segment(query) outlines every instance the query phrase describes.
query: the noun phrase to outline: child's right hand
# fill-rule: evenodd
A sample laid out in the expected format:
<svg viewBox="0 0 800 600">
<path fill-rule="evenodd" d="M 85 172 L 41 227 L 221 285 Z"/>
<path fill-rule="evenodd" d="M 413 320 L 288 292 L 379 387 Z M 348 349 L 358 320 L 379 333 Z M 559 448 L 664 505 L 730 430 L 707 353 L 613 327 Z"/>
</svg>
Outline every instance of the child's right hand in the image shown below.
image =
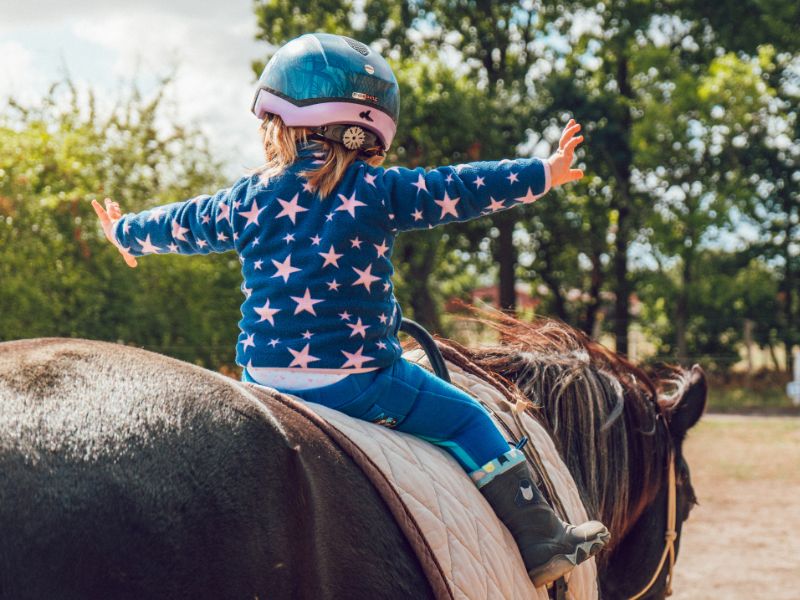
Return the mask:
<svg viewBox="0 0 800 600">
<path fill-rule="evenodd" d="M 92 205 L 99 218 L 104 233 L 109 241 L 116 246 L 123 257 L 127 265 L 132 268 L 137 267 L 137 260 L 118 244 L 113 234 L 113 229 L 115 224 L 122 216 L 119 206 L 116 202 L 112 202 L 109 198 L 105 198 L 105 208 L 96 200 L 92 200 Z"/>
<path fill-rule="evenodd" d="M 575 148 L 584 140 L 583 136 L 574 137 L 581 130 L 581 125 L 576 123 L 574 119 L 570 119 L 563 131 L 559 144 L 559 150 L 548 159 L 548 163 L 550 167 L 551 181 L 551 186 L 554 187 L 573 181 L 575 181 L 583 177 L 583 171 L 580 169 L 570 169 L 574 156 Z"/>
</svg>

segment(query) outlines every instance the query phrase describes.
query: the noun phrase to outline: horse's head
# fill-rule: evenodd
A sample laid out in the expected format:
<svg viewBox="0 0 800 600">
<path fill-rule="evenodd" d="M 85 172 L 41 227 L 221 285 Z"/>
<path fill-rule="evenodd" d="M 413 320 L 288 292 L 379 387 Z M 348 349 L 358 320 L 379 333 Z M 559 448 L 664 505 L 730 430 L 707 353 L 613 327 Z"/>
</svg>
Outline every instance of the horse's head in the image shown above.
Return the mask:
<svg viewBox="0 0 800 600">
<path fill-rule="evenodd" d="M 704 409 L 707 389 L 704 374 L 698 366 L 690 370 L 670 369 L 666 376 L 654 379 L 629 362 L 562 323 L 544 320 L 524 324 L 506 315 L 482 315 L 500 332 L 502 344 L 473 351 L 455 344 L 458 353 L 479 368 L 513 382 L 551 432 L 562 457 L 573 476 L 590 517 L 604 521 L 613 535 L 610 547 L 597 558 L 603 597 L 615 599 L 642 598 L 665 598 L 669 586 L 668 577 L 675 554 L 668 551 L 662 561 L 668 537 L 677 553 L 681 528 L 696 500 L 681 445 L 688 431 L 698 420 Z M 674 465 L 674 518 L 670 517 L 670 464 Z"/>
<path fill-rule="evenodd" d="M 604 598 L 639 598 L 651 600 L 665 598 L 670 592 L 672 568 L 680 545 L 682 527 L 696 501 L 688 464 L 683 454 L 683 442 L 687 433 L 700 419 L 706 404 L 707 388 L 705 376 L 701 368 L 695 364 L 689 371 L 677 370 L 665 380 L 675 385 L 674 391 L 660 400 L 661 411 L 658 425 L 660 433 L 656 434 L 660 445 L 667 444 L 672 450 L 667 455 L 662 483 L 653 499 L 645 505 L 640 515 L 628 528 L 622 538 L 617 540 L 612 553 L 601 566 L 601 585 Z"/>
</svg>

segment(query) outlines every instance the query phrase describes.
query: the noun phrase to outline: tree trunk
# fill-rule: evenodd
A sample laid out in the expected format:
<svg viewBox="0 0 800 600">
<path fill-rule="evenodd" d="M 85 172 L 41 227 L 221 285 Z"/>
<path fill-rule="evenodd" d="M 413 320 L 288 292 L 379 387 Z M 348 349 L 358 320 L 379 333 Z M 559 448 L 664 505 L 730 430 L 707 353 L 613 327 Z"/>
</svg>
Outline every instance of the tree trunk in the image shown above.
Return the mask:
<svg viewBox="0 0 800 600">
<path fill-rule="evenodd" d="M 682 258 L 681 285 L 678 294 L 676 305 L 675 318 L 676 346 L 677 360 L 680 365 L 687 366 L 688 356 L 688 344 L 687 337 L 688 321 L 690 312 L 689 299 L 690 289 L 693 280 L 692 275 L 692 258 L 690 253 L 685 253 Z"/>
<path fill-rule="evenodd" d="M 794 318 L 794 274 L 792 266 L 792 257 L 790 251 L 790 244 L 792 240 L 793 225 L 792 220 L 792 213 L 794 209 L 789 193 L 783 193 L 783 206 L 786 217 L 786 226 L 782 250 L 783 257 L 785 262 L 784 275 L 784 293 L 785 303 L 783 308 L 785 323 L 782 336 L 786 355 L 786 373 L 792 373 L 792 351 L 794 344 L 797 340 L 797 324 Z"/>
<path fill-rule="evenodd" d="M 629 244 L 627 227 L 628 207 L 620 204 L 618 228 L 615 243 L 615 255 L 613 260 L 616 296 L 614 310 L 614 332 L 617 352 L 624 355 L 628 353 L 628 334 L 630 318 L 628 302 L 631 291 L 628 279 L 627 249 Z"/>
<path fill-rule="evenodd" d="M 514 216 L 509 211 L 498 215 L 495 222 L 499 232 L 495 245 L 495 260 L 499 265 L 499 302 L 500 308 L 513 313 L 516 309 L 516 294 L 515 290 L 516 276 L 517 253 L 513 243 L 513 233 L 515 222 Z"/>
<path fill-rule="evenodd" d="M 753 334 L 754 322 L 750 319 L 744 319 L 743 326 L 743 336 L 746 350 L 747 368 L 747 379 L 750 380 L 754 371 L 753 348 Z"/>
<path fill-rule="evenodd" d="M 600 306 L 600 293 L 603 280 L 602 267 L 600 256 L 600 252 L 594 252 L 590 258 L 592 263 L 592 267 L 589 292 L 590 300 L 586 308 L 585 317 L 581 325 L 581 329 L 590 337 L 594 337 L 597 321 L 597 316 Z"/>
<path fill-rule="evenodd" d="M 432 332 L 438 333 L 442 332 L 439 308 L 431 291 L 430 282 L 433 269 L 436 264 L 436 257 L 438 250 L 437 244 L 430 241 L 426 243 L 405 243 L 402 248 L 403 260 L 412 266 L 414 277 L 409 277 L 407 283 L 411 289 L 409 297 L 409 304 L 413 315 L 413 319 Z"/>
<path fill-rule="evenodd" d="M 628 333 L 630 321 L 629 300 L 631 289 L 628 274 L 627 252 L 630 240 L 631 165 L 632 160 L 630 142 L 632 120 L 629 106 L 633 95 L 628 78 L 628 58 L 624 49 L 620 49 L 618 57 L 616 78 L 620 94 L 624 99 L 620 121 L 623 145 L 618 154 L 621 157 L 616 165 L 619 192 L 616 197 L 616 206 L 618 213 L 618 220 L 614 246 L 613 268 L 616 297 L 615 301 L 614 330 L 616 345 L 616 351 L 624 355 L 628 353 Z"/>
</svg>

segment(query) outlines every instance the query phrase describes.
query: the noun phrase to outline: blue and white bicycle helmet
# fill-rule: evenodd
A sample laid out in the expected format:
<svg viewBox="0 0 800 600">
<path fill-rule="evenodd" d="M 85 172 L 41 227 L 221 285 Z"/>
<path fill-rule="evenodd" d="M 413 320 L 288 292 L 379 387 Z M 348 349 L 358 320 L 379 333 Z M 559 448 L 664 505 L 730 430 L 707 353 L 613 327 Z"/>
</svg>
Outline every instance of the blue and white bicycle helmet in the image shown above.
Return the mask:
<svg viewBox="0 0 800 600">
<path fill-rule="evenodd" d="M 263 119 L 268 115 L 279 115 L 288 126 L 311 128 L 316 135 L 341 143 L 350 150 L 362 150 L 379 146 L 384 153 L 389 148 L 395 135 L 399 116 L 399 87 L 391 68 L 382 56 L 368 46 L 348 37 L 324 33 L 314 33 L 300 36 L 278 49 L 266 66 L 260 78 L 252 110 L 258 118 Z"/>
</svg>

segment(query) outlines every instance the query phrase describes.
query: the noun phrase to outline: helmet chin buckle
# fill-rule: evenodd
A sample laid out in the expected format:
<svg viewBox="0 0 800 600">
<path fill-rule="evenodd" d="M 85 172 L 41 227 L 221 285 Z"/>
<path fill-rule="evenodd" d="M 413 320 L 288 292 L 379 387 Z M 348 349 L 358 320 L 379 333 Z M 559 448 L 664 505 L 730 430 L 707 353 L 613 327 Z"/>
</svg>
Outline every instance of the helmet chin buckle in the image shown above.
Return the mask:
<svg viewBox="0 0 800 600">
<path fill-rule="evenodd" d="M 354 125 L 345 130 L 342 135 L 342 144 L 347 148 L 351 150 L 357 150 L 362 148 L 366 138 L 364 129 Z"/>
<path fill-rule="evenodd" d="M 312 129 L 314 136 L 328 140 L 340 143 L 349 150 L 354 150 L 363 151 L 368 148 L 381 147 L 378 137 L 372 132 L 358 125 L 348 124 L 343 125 L 328 125 Z"/>
</svg>

